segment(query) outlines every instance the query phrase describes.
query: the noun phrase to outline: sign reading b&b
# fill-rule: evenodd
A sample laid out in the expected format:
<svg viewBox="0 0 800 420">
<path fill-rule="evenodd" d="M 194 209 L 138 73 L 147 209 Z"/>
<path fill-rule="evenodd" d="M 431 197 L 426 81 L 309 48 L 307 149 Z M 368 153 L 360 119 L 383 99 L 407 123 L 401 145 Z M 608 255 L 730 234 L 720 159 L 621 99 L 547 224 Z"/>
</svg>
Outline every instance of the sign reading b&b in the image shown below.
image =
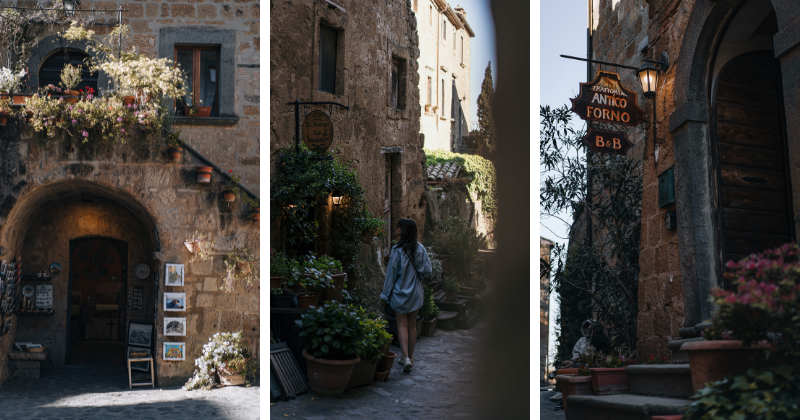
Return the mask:
<svg viewBox="0 0 800 420">
<path fill-rule="evenodd" d="M 644 118 L 644 112 L 638 105 L 636 93 L 624 87 L 621 82 L 617 73 L 599 71 L 595 80 L 590 83 L 580 83 L 580 95 L 572 100 L 572 111 L 579 115 L 582 120 L 634 126 L 642 122 Z"/>
</svg>

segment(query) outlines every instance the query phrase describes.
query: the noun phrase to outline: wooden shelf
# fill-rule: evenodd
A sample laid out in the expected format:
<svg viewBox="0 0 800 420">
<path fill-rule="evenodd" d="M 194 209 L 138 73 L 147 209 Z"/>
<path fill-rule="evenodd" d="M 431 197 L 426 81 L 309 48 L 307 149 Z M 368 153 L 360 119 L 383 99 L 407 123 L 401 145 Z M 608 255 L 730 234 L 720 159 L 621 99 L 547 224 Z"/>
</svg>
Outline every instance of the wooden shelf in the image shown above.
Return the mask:
<svg viewBox="0 0 800 420">
<path fill-rule="evenodd" d="M 55 312 L 34 312 L 22 311 L 18 311 L 14 313 L 18 316 L 53 316 Z"/>
</svg>

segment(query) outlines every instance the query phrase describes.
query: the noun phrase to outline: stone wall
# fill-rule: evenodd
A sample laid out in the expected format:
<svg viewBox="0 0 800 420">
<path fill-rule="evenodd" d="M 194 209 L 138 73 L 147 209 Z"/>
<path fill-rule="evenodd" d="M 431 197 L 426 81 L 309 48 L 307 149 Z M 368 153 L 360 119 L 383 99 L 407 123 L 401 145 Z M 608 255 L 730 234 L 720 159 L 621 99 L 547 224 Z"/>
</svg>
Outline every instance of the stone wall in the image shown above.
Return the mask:
<svg viewBox="0 0 800 420">
<path fill-rule="evenodd" d="M 461 9 L 454 11 L 448 6 L 449 10 L 442 8 L 448 3 L 431 1 L 418 4 L 415 12 L 419 37 L 419 103 L 422 110 L 420 129 L 425 136 L 425 147 L 429 149 L 439 149 L 457 152 L 457 145 L 453 143 L 457 128 L 457 121 L 451 118 L 452 98 L 452 83 L 455 82 L 459 96 L 466 99 L 460 101 L 466 122 L 462 128 L 462 134 L 467 135 L 469 131 L 471 116 L 470 110 L 472 106 L 470 92 L 471 51 L 470 46 L 471 36 L 461 20 L 461 15 L 466 21 L 466 11 Z M 442 36 L 442 20 L 447 22 L 447 35 L 445 40 Z M 431 77 L 431 97 L 429 103 L 428 96 L 428 77 Z M 426 113 L 425 105 L 430 103 L 432 109 Z M 453 40 L 454 29 L 456 38 L 456 44 L 454 49 Z M 444 97 L 442 97 L 442 82 L 444 82 Z M 438 106 L 438 111 L 433 111 L 432 106 Z M 455 26 L 451 16 L 456 16 Z"/>
<path fill-rule="evenodd" d="M 420 205 L 425 183 L 423 172 L 424 158 L 421 139 L 419 135 L 418 46 L 417 24 L 409 1 L 362 2 L 356 1 L 338 1 L 338 8 L 323 0 L 303 0 L 273 4 L 271 11 L 270 56 L 271 63 L 270 134 L 270 159 L 274 163 L 279 150 L 294 146 L 295 120 L 294 107 L 286 105 L 291 101 L 331 101 L 350 106 L 350 111 L 328 106 L 301 106 L 300 119 L 316 108 L 330 113 L 334 131 L 332 149 L 336 149 L 340 159 L 351 161 L 365 189 L 369 209 L 376 217 L 382 215 L 384 210 L 386 154 L 393 155 L 392 218 L 394 224 L 399 217 L 408 217 L 420 221 L 424 215 L 424 207 Z M 318 89 L 319 28 L 322 24 L 331 27 L 339 32 L 336 71 L 336 93 L 323 92 Z M 395 109 L 390 106 L 391 86 L 391 65 L 393 57 L 405 62 L 405 109 Z M 271 235 L 275 234 L 276 226 L 272 224 Z M 272 165 L 273 172 L 279 169 Z"/>
<path fill-rule="evenodd" d="M 155 356 L 157 380 L 160 385 L 183 384 L 194 370 L 193 360 L 200 355 L 203 345 L 214 332 L 244 330 L 246 339 L 257 353 L 259 344 L 259 284 L 248 287 L 237 285 L 231 294 L 218 291 L 224 272 L 223 258 L 234 247 L 248 246 L 259 254 L 259 227 L 248 220 L 248 210 L 239 198 L 231 207 L 221 201 L 219 193 L 227 184 L 219 174 L 214 173 L 210 186 L 195 183 L 194 166 L 205 164 L 185 150 L 179 164 L 167 164 L 163 145 L 142 134 L 128 144 L 120 145 L 92 138 L 85 145 L 63 138 L 45 139 L 24 128 L 11 125 L 0 130 L 0 179 L 0 244 L 9 250 L 9 255 L 21 255 L 28 260 L 40 251 L 44 257 L 60 259 L 69 239 L 82 233 L 70 228 L 55 228 L 58 242 L 49 247 L 47 239 L 51 232 L 45 232 L 36 217 L 46 220 L 60 216 L 51 212 L 55 203 L 69 203 L 85 194 L 105 199 L 116 207 L 106 209 L 106 222 L 129 213 L 145 230 L 145 236 L 136 235 L 148 255 L 142 258 L 163 281 L 165 263 L 186 263 L 185 288 L 165 290 L 187 292 L 188 311 L 171 313 L 186 317 L 188 326 L 186 361 L 165 362 L 161 353 L 163 312 L 148 310 L 144 318 L 155 321 L 157 334 Z M 242 177 L 242 185 L 259 195 L 260 138 L 259 131 L 260 3 L 253 1 L 178 0 L 170 2 L 83 1 L 80 9 L 127 9 L 123 21 L 131 25 L 131 36 L 124 48 L 134 47 L 148 56 L 172 57 L 168 36 L 174 35 L 180 45 L 212 44 L 210 33 L 224 35 L 219 79 L 221 84 L 222 118 L 202 119 L 177 118 L 176 124 L 181 131 L 181 139 L 224 171 L 232 170 Z M 219 242 L 213 263 L 189 264 L 190 255 L 182 243 L 196 230 Z M 62 346 L 59 338 L 64 330 L 65 313 L 59 312 L 49 321 L 13 321 L 21 324 L 20 336 L 39 333 L 32 323 L 56 323 L 44 327 L 52 337 L 54 347 Z M 17 336 L 16 326 L 13 333 L 0 338 L 0 384 L 6 373 L 6 353 Z M 111 229 L 109 235 L 130 243 L 130 270 L 139 256 L 131 238 L 132 230 Z M 39 62 L 54 50 L 42 44 L 33 59 Z M 78 206 L 69 211 L 94 213 L 92 207 Z M 106 34 L 109 26 L 91 27 L 101 36 Z M 113 21 L 112 14 L 97 13 L 101 21 Z M 51 351 L 53 362 L 60 363 L 59 350 Z M 155 298 L 163 299 L 164 287 L 160 287 Z M 28 68 L 32 74 L 39 71 L 37 65 Z M 134 230 L 136 223 L 124 222 Z M 70 261 L 58 261 L 65 268 Z"/>
<path fill-rule="evenodd" d="M 549 372 L 548 358 L 549 354 L 549 314 L 550 280 L 548 271 L 547 275 L 540 276 L 540 300 L 539 304 L 540 324 L 540 382 L 543 386 L 549 382 L 547 375 Z M 553 242 L 544 238 L 540 238 L 540 259 L 549 262 Z"/>
<path fill-rule="evenodd" d="M 456 189 L 448 189 L 445 191 L 439 189 L 425 192 L 425 217 L 423 225 L 428 232 L 444 220 L 450 217 L 455 217 L 469 221 L 471 226 L 475 228 L 479 233 L 485 234 L 491 247 L 495 246 L 494 227 L 494 221 L 482 212 L 482 206 L 483 202 L 479 200 L 469 200 L 467 192 Z M 419 237 L 423 237 L 423 232 Z"/>
</svg>

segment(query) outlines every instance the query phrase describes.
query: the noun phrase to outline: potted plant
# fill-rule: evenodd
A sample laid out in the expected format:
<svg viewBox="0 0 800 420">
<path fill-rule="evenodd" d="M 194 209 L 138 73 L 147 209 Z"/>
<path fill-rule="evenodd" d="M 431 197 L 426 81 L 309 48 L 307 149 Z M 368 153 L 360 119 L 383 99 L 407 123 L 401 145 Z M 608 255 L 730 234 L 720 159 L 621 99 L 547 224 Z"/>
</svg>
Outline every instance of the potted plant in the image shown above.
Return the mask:
<svg viewBox="0 0 800 420">
<path fill-rule="evenodd" d="M 363 342 L 360 336 L 363 330 L 362 321 L 363 312 L 352 306 L 339 303 L 330 303 L 318 308 L 312 308 L 295 323 L 301 327 L 300 337 L 305 337 L 305 344 L 302 354 L 307 362 L 307 374 L 310 388 L 316 395 L 328 397 L 338 397 L 343 393 L 352 375 L 354 366 L 361 360 L 357 353 L 362 351 Z"/>
<path fill-rule="evenodd" d="M 236 201 L 236 193 L 238 190 L 238 185 L 241 181 L 241 176 L 233 174 L 233 168 L 229 172 L 230 180 L 229 182 L 230 188 L 223 190 L 222 194 L 224 201 L 230 203 Z"/>
<path fill-rule="evenodd" d="M 581 367 L 575 375 L 564 375 L 562 374 L 556 375 L 556 381 L 562 391 L 562 405 L 566 414 L 568 409 L 567 398 L 571 395 L 592 395 L 593 391 L 591 378 L 589 370 L 585 367 Z"/>
<path fill-rule="evenodd" d="M 201 99 L 193 104 L 191 102 L 186 105 L 184 111 L 186 115 L 193 117 L 210 117 L 211 107 L 206 106 L 202 106 L 203 102 Z"/>
<path fill-rule="evenodd" d="M 298 308 L 303 309 L 318 305 L 322 289 L 330 287 L 331 283 L 331 277 L 327 272 L 321 271 L 315 268 L 307 267 L 303 267 L 301 271 L 293 271 L 293 273 L 289 278 L 288 285 L 300 291 L 296 294 L 298 301 Z"/>
<path fill-rule="evenodd" d="M 216 383 L 215 376 L 219 375 L 220 383 L 225 386 L 241 385 L 246 383 L 246 375 L 247 367 L 253 354 L 243 339 L 241 331 L 234 333 L 217 333 L 210 337 L 208 343 L 204 345 L 202 356 L 195 360 L 196 369 L 193 376 L 184 386 L 186 390 L 201 389 L 211 390 Z"/>
<path fill-rule="evenodd" d="M 346 287 L 347 274 L 343 272 L 343 268 L 341 262 L 329 256 L 317 256 L 313 253 L 304 258 L 301 268 L 305 274 L 305 270 L 312 270 L 321 272 L 327 277 L 329 284 L 325 285 L 325 296 L 324 300 L 331 300 L 342 301 L 342 292 Z"/>
<path fill-rule="evenodd" d="M 432 109 L 435 114 L 438 111 L 439 107 L 437 106 L 433 106 Z"/>
<path fill-rule="evenodd" d="M 291 308 L 293 300 L 293 294 L 291 291 L 279 288 L 272 288 L 270 296 L 270 307 L 277 308 Z"/>
<path fill-rule="evenodd" d="M 429 113 L 431 110 L 431 104 L 425 104 L 424 108 L 426 113 Z"/>
<path fill-rule="evenodd" d="M 383 382 L 388 378 L 388 373 L 391 369 L 396 358 L 396 354 L 389 350 L 389 345 L 386 345 L 383 350 L 383 354 L 378 364 L 375 380 Z M 384 328 L 384 330 L 388 335 L 390 341 L 391 343 L 392 338 L 391 334 Z M 388 372 L 383 377 L 383 379 L 379 379 L 380 375 L 380 372 L 384 372 Z"/>
<path fill-rule="evenodd" d="M 365 217 L 362 221 L 362 230 L 363 242 L 369 243 L 375 238 L 376 234 L 380 232 L 379 237 L 383 237 L 383 229 L 386 223 L 383 219 L 372 217 Z"/>
<path fill-rule="evenodd" d="M 299 264 L 295 261 L 288 258 L 285 253 L 272 250 L 270 252 L 270 289 L 279 289 L 285 278 L 288 278 L 292 271 L 296 266 L 299 271 Z"/>
<path fill-rule="evenodd" d="M 213 259 L 215 251 L 215 241 L 208 240 L 205 235 L 197 231 L 195 231 L 190 238 L 185 241 L 184 244 L 189 251 L 193 256 L 190 260 L 190 262 L 198 261 L 209 261 Z"/>
<path fill-rule="evenodd" d="M 451 276 L 445 275 L 442 283 L 442 287 L 446 294 L 446 302 L 453 302 L 457 301 L 457 295 L 459 291 L 459 286 L 456 280 Z"/>
<path fill-rule="evenodd" d="M 180 140 L 180 131 L 171 131 L 165 135 L 166 143 L 168 148 L 167 150 L 167 154 L 169 158 L 172 163 L 178 163 L 181 158 L 183 149 Z"/>
<path fill-rule="evenodd" d="M 432 336 L 436 329 L 437 322 L 440 312 L 439 308 L 435 305 L 432 289 L 426 286 L 423 286 L 424 290 L 424 300 L 423 305 L 419 312 L 419 316 L 423 319 L 420 331 L 421 336 L 430 337 Z"/>
<path fill-rule="evenodd" d="M 617 349 L 617 355 L 607 356 L 601 356 L 603 367 L 598 367 L 590 368 L 590 370 L 594 395 L 604 395 L 625 394 L 630 393 L 630 377 L 625 370 L 627 356 L 623 353 L 621 349 Z"/>
<path fill-rule="evenodd" d="M 26 71 L 23 69 L 18 73 L 15 74 L 13 70 L 4 67 L 0 69 L 0 99 L 7 99 L 16 92 L 17 92 L 22 82 L 22 78 L 26 75 Z M 13 104 L 17 104 L 16 99 Z M 20 101 L 20 104 L 25 102 Z"/>
<path fill-rule="evenodd" d="M 360 336 L 362 341 L 358 354 L 361 360 L 354 367 L 352 375 L 346 387 L 348 389 L 358 386 L 370 384 L 374 381 L 379 360 L 384 356 L 384 348 L 391 342 L 391 335 L 385 329 L 387 322 L 379 318 L 373 319 L 365 314 L 364 308 L 359 308 L 359 316 L 362 318 L 361 323 L 362 330 Z"/>
<path fill-rule="evenodd" d="M 796 344 L 799 338 L 794 319 L 800 283 L 800 246 L 791 243 L 758 254 L 754 254 L 738 262 L 728 261 L 723 278 L 730 287 L 728 291 L 718 288 L 712 292 L 718 311 L 711 327 L 701 332 L 705 340 L 684 343 L 680 350 L 688 352 L 694 390 L 702 389 L 706 383 L 720 380 L 729 374 L 741 374 L 756 364 L 776 363 L 786 356 L 797 355 Z M 764 350 L 771 350 L 770 358 L 766 359 Z M 770 332 L 778 334 L 768 337 Z"/>
<path fill-rule="evenodd" d="M 81 65 L 75 66 L 68 64 L 63 67 L 60 77 L 61 79 L 61 86 L 64 87 L 63 93 L 65 102 L 72 104 L 76 104 L 79 99 L 80 92 L 75 89 L 81 81 Z"/>
</svg>

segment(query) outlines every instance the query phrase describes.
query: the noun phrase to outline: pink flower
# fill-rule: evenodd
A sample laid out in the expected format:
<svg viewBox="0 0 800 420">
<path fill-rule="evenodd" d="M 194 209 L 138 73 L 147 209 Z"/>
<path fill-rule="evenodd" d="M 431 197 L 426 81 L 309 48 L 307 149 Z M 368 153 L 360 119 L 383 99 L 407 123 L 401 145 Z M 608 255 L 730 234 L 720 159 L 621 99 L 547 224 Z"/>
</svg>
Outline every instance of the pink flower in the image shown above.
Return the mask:
<svg viewBox="0 0 800 420">
<path fill-rule="evenodd" d="M 89 133 L 88 132 L 84 130 L 82 133 L 83 138 L 84 137 L 88 137 L 89 135 Z"/>
<path fill-rule="evenodd" d="M 126 131 L 124 129 L 120 129 L 120 131 L 124 133 Z"/>
<path fill-rule="evenodd" d="M 122 120 L 122 117 L 118 117 L 117 120 L 118 122 L 122 122 L 123 118 Z"/>
<path fill-rule="evenodd" d="M 77 122 L 78 121 L 74 119 L 70 122 L 73 124 L 76 124 Z"/>
</svg>

